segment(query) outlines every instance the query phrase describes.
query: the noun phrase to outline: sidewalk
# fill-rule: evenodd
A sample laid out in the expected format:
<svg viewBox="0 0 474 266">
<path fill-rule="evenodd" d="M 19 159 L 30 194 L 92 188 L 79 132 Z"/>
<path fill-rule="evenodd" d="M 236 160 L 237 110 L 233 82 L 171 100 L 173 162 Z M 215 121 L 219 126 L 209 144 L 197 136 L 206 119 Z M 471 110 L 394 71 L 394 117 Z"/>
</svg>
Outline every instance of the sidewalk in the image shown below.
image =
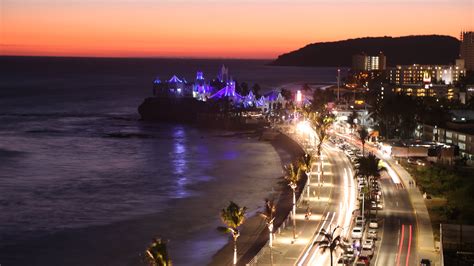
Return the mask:
<svg viewBox="0 0 474 266">
<path fill-rule="evenodd" d="M 288 219 L 285 226 L 280 227 L 275 234 L 272 249 L 267 245 L 263 248 L 259 255 L 248 265 L 293 265 L 297 263 L 299 257 L 310 243 L 314 235 L 317 234 L 317 229 L 321 221 L 326 218 L 322 216 L 329 204 L 333 186 L 332 185 L 334 178 L 333 174 L 325 174 L 325 183 L 321 188 L 320 200 L 317 196 L 317 183 L 316 172 L 312 172 L 311 175 L 310 197 L 308 198 L 305 190 L 300 197 L 303 197 L 296 209 L 296 232 L 297 238 L 293 241 L 293 233 L 292 220 Z M 308 202 L 311 208 L 312 214 L 309 220 L 305 219 L 306 210 L 308 206 Z M 324 167 L 325 172 L 330 172 L 330 166 L 325 164 Z"/>
</svg>

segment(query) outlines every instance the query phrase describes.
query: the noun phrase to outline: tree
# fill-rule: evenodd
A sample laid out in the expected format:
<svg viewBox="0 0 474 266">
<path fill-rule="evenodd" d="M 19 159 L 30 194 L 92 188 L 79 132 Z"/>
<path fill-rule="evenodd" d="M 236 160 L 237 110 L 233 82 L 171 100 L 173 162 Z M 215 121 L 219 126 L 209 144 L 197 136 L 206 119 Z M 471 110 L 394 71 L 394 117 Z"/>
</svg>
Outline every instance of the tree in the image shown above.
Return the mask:
<svg viewBox="0 0 474 266">
<path fill-rule="evenodd" d="M 257 98 L 260 97 L 260 93 L 259 93 L 261 89 L 260 85 L 257 83 L 255 83 L 252 88 L 252 90 L 254 94 Z"/>
<path fill-rule="evenodd" d="M 305 91 L 310 91 L 311 89 L 311 87 L 306 83 L 302 86 L 302 90 Z"/>
<path fill-rule="evenodd" d="M 356 175 L 364 177 L 368 186 L 368 197 L 371 201 L 373 199 L 372 188 L 373 184 L 379 179 L 384 168 L 379 165 L 380 160 L 373 154 L 369 153 L 368 157 L 360 157 L 355 161 L 359 164 L 356 168 Z M 371 209 L 371 205 L 369 203 L 369 209 Z M 378 212 L 376 207 L 376 216 Z"/>
<path fill-rule="evenodd" d="M 283 88 L 282 90 L 281 88 L 281 93 L 284 98 L 288 101 L 292 101 L 292 92 L 289 90 Z"/>
<path fill-rule="evenodd" d="M 265 222 L 269 231 L 269 244 L 270 248 L 272 247 L 273 233 L 273 224 L 275 217 L 276 209 L 276 205 L 274 204 L 274 200 L 265 199 L 265 208 L 263 212 L 259 212 L 259 215 L 265 219 Z"/>
<path fill-rule="evenodd" d="M 307 196 L 309 199 L 310 193 L 310 181 L 312 166 L 314 159 L 311 155 L 306 153 L 303 157 L 302 156 L 301 163 L 302 167 L 306 174 L 307 178 Z"/>
<path fill-rule="evenodd" d="M 355 127 L 356 125 L 355 121 L 358 117 L 358 115 L 356 111 L 354 109 L 351 114 L 347 119 L 347 123 L 350 125 L 351 131 L 352 133 L 352 131 Z"/>
<path fill-rule="evenodd" d="M 365 144 L 367 137 L 368 139 L 369 134 L 366 128 L 364 127 L 363 127 L 357 132 L 359 133 L 359 137 L 361 141 L 362 145 L 363 156 L 365 156 Z"/>
<path fill-rule="evenodd" d="M 146 254 L 146 259 L 149 265 L 152 266 L 171 266 L 172 264 L 167 251 L 167 242 L 163 240 L 160 238 L 154 238 L 152 242 L 145 252 Z"/>
<path fill-rule="evenodd" d="M 319 158 L 321 155 L 321 149 L 322 145 L 327 138 L 329 134 L 328 135 L 328 130 L 334 121 L 334 116 L 328 113 L 323 113 L 315 112 L 317 113 L 313 113 L 310 117 L 309 120 L 318 137 L 317 150 L 317 154 Z"/>
<path fill-rule="evenodd" d="M 248 84 L 246 82 L 242 82 L 240 85 L 241 91 L 242 92 L 241 95 L 248 95 L 248 94 L 250 91 Z"/>
<path fill-rule="evenodd" d="M 331 266 L 333 265 L 333 254 L 336 250 L 339 247 L 343 249 L 345 249 L 345 248 L 342 242 L 341 237 L 340 235 L 335 236 L 335 231 L 341 227 L 338 226 L 331 231 L 327 232 L 324 228 L 318 233 L 323 236 L 323 239 L 319 241 L 315 241 L 312 245 L 318 245 L 318 247 L 324 252 L 329 249 L 330 253 Z"/>
<path fill-rule="evenodd" d="M 235 266 L 237 262 L 237 240 L 240 235 L 239 226 L 243 224 L 245 220 L 245 216 L 247 209 L 246 207 L 242 207 L 231 201 L 230 202 L 227 208 L 221 210 L 220 217 L 222 221 L 227 227 L 218 227 L 218 230 L 225 233 L 229 233 L 232 235 L 234 248 L 233 263 Z"/>
<path fill-rule="evenodd" d="M 285 166 L 285 179 L 292 190 L 293 196 L 292 214 L 293 226 L 293 236 L 295 240 L 296 238 L 296 222 L 295 218 L 296 214 L 296 189 L 298 184 L 297 184 L 300 178 L 300 173 L 301 169 L 297 162 L 291 163 Z"/>
</svg>

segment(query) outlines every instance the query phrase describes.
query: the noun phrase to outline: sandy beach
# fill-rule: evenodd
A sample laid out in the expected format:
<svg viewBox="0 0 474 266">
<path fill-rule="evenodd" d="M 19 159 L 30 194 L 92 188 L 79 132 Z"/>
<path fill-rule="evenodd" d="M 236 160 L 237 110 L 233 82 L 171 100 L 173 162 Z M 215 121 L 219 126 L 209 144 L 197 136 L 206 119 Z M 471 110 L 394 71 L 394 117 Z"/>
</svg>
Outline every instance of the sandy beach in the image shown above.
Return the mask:
<svg viewBox="0 0 474 266">
<path fill-rule="evenodd" d="M 250 261 L 266 243 L 268 239 L 268 230 L 264 221 L 257 213 L 247 219 L 241 228 L 241 234 L 237 241 L 239 260 L 237 265 L 244 265 Z M 290 162 L 303 155 L 304 153 L 300 146 L 295 141 L 280 133 L 275 139 L 270 142 L 279 155 L 282 166 Z M 278 179 L 278 193 L 275 197 L 277 207 L 276 216 L 274 223 L 275 228 L 278 228 L 283 222 L 292 208 L 292 193 L 290 187 L 283 181 L 283 173 Z M 229 242 L 213 256 L 210 266 L 232 265 L 233 247 L 232 239 L 229 236 Z M 302 188 L 306 181 L 306 178 L 301 178 L 298 187 Z M 301 190 L 297 189 L 297 199 L 301 193 Z M 264 200 L 262 198 L 262 206 Z"/>
</svg>

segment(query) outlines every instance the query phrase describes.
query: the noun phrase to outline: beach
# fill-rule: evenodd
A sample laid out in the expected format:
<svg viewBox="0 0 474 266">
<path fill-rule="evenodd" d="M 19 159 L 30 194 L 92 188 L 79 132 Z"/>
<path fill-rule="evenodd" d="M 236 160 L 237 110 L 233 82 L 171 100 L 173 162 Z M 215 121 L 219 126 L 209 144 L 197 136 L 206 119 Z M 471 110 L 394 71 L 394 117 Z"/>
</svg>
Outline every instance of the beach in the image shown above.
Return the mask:
<svg viewBox="0 0 474 266">
<path fill-rule="evenodd" d="M 241 234 L 237 242 L 239 258 L 238 265 L 246 265 L 259 251 L 267 242 L 269 236 L 268 229 L 264 220 L 260 215 L 255 214 L 247 218 L 241 229 Z M 276 206 L 276 210 L 274 224 L 275 229 L 281 225 L 287 217 L 292 208 L 292 192 L 284 179 L 283 173 L 278 179 L 277 185 L 278 191 L 273 196 Z M 270 142 L 278 153 L 280 158 L 280 162 L 283 166 L 295 160 L 304 154 L 302 148 L 295 141 L 283 134 L 279 134 Z M 232 265 L 233 243 L 229 236 L 229 243 L 227 244 L 214 255 L 210 264 L 214 266 L 225 265 Z M 299 180 L 298 188 L 302 188 L 306 182 L 305 176 Z M 302 189 L 297 189 L 297 198 L 301 195 Z"/>
</svg>

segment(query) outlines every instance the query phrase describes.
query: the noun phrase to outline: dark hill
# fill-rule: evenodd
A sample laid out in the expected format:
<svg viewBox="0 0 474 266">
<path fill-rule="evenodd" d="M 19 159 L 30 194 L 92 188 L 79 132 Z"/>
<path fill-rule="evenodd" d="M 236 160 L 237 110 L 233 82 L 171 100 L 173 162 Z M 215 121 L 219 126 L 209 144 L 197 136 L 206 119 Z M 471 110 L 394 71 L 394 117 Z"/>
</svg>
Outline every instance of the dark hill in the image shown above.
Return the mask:
<svg viewBox="0 0 474 266">
<path fill-rule="evenodd" d="M 381 51 L 387 56 L 387 66 L 404 65 L 416 63 L 421 64 L 452 64 L 459 54 L 460 41 L 454 37 L 438 35 L 424 35 L 422 36 L 386 37 L 371 37 L 332 42 L 313 43 L 294 51 L 281 55 L 274 61 L 270 64 L 281 66 L 330 66 L 334 67 L 341 66 L 351 66 L 352 62 L 352 55 L 363 52 L 372 55 L 378 54 Z"/>
</svg>

